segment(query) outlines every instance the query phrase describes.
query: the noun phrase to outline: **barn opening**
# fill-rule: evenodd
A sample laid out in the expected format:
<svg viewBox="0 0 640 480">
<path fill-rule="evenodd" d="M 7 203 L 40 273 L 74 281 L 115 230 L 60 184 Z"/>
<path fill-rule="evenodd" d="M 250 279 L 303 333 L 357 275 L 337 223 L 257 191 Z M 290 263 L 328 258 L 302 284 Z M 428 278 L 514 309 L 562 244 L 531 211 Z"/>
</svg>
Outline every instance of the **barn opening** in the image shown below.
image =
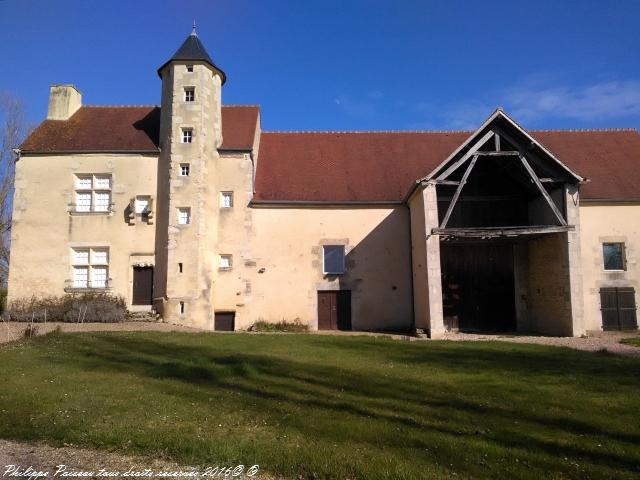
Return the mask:
<svg viewBox="0 0 640 480">
<path fill-rule="evenodd" d="M 478 132 L 475 139 L 442 167 L 435 181 L 436 185 L 439 228 L 431 231 L 440 238 L 440 265 L 444 327 L 449 330 L 490 332 L 535 331 L 548 334 L 562 334 L 570 328 L 572 315 L 568 234 L 575 228 L 567 223 L 567 200 L 576 180 L 564 166 L 532 144 L 531 140 L 518 132 L 518 127 L 505 121 L 495 123 Z"/>
</svg>

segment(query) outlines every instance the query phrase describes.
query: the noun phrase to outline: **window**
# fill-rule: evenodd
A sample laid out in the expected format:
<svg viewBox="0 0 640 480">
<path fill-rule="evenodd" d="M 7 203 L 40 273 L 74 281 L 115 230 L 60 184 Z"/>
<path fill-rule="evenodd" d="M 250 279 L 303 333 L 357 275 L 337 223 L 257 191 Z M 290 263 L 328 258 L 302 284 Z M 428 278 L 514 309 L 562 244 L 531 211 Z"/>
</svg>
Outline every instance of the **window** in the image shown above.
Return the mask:
<svg viewBox="0 0 640 480">
<path fill-rule="evenodd" d="M 222 254 L 221 256 L 220 254 L 219 264 L 219 268 L 222 269 L 231 269 L 232 267 L 232 255 L 226 254 Z"/>
<path fill-rule="evenodd" d="M 183 129 L 182 132 L 182 143 L 192 143 L 193 134 L 193 130 L 191 129 Z"/>
<path fill-rule="evenodd" d="M 190 170 L 190 165 L 187 163 L 181 163 L 180 166 L 179 175 L 182 176 L 189 176 Z"/>
<path fill-rule="evenodd" d="M 345 249 L 344 245 L 325 245 L 323 248 L 323 272 L 326 274 L 341 274 L 345 273 Z"/>
<path fill-rule="evenodd" d="M 149 213 L 150 201 L 150 196 L 137 196 L 135 199 L 135 214 L 145 215 Z"/>
<path fill-rule="evenodd" d="M 233 192 L 228 191 L 226 192 L 221 192 L 220 199 L 220 207 L 223 208 L 232 208 L 233 206 Z"/>
<path fill-rule="evenodd" d="M 604 270 L 615 270 L 619 271 L 626 270 L 625 252 L 624 243 L 603 243 L 603 248 Z"/>
<path fill-rule="evenodd" d="M 179 312 L 180 314 L 184 314 L 185 312 L 185 303 L 184 301 L 180 301 L 179 304 Z"/>
<path fill-rule="evenodd" d="M 108 275 L 109 253 L 107 248 L 99 247 L 94 248 L 75 248 L 72 250 L 73 288 L 107 288 L 108 282 Z"/>
<path fill-rule="evenodd" d="M 193 65 L 186 65 L 186 71 L 190 73 L 194 72 L 193 71 Z"/>
<path fill-rule="evenodd" d="M 111 175 L 77 175 L 75 181 L 75 212 L 95 212 L 106 213 L 110 211 L 111 201 Z"/>
<path fill-rule="evenodd" d="M 194 102 L 195 100 L 195 87 L 185 87 L 184 92 L 184 98 L 185 102 Z"/>
<path fill-rule="evenodd" d="M 178 208 L 178 224 L 182 225 L 186 225 L 190 223 L 190 208 L 186 207 L 182 207 L 184 208 Z"/>
</svg>

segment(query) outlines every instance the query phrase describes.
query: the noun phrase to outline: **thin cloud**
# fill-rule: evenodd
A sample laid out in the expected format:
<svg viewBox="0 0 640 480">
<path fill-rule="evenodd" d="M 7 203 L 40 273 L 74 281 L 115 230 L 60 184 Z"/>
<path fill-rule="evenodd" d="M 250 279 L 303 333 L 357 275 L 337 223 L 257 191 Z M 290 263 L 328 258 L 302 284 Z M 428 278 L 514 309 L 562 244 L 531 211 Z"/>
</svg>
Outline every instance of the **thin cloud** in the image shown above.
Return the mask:
<svg viewBox="0 0 640 480">
<path fill-rule="evenodd" d="M 590 85 L 580 88 L 571 88 L 567 86 L 545 86 L 527 85 L 511 88 L 507 93 L 505 103 L 516 118 L 520 118 L 524 121 L 548 118 L 566 118 L 589 122 L 600 119 L 622 118 L 640 114 L 640 82 L 632 81 L 612 81 Z"/>
</svg>

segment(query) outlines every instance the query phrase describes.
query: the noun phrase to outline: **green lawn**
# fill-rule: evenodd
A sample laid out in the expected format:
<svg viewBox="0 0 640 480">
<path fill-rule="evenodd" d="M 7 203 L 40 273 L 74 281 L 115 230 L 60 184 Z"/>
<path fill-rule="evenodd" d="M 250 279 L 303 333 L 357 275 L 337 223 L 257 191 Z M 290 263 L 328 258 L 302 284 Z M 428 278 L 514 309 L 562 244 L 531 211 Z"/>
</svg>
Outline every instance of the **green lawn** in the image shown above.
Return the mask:
<svg viewBox="0 0 640 480">
<path fill-rule="evenodd" d="M 630 338 L 626 338 L 621 340 L 620 343 L 640 347 L 640 337 L 634 337 Z"/>
<path fill-rule="evenodd" d="M 0 437 L 75 444 L 164 457 L 186 464 L 259 464 L 263 470 L 293 478 L 408 479 L 447 478 L 637 478 L 640 474 L 640 359 L 548 347 L 502 343 L 456 342 L 407 342 L 371 337 L 335 337 L 312 335 L 277 335 L 154 333 L 79 334 L 54 334 L 0 347 Z"/>
</svg>

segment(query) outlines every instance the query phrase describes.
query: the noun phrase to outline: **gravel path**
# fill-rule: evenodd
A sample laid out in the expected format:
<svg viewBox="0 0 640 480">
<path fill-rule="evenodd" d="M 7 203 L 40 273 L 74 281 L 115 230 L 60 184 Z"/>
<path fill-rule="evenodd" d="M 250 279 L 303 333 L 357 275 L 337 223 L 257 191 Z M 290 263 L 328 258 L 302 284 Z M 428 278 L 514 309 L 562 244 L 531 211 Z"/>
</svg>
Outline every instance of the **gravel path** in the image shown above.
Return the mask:
<svg viewBox="0 0 640 480">
<path fill-rule="evenodd" d="M 62 471 L 55 475 L 59 465 L 63 465 L 67 474 L 71 472 L 93 472 L 83 476 L 75 475 L 70 478 L 191 478 L 227 478 L 265 480 L 274 478 L 263 475 L 259 473 L 252 476 L 243 475 L 233 476 L 227 476 L 203 475 L 208 467 L 198 468 L 181 466 L 175 463 L 163 460 L 124 455 L 112 452 L 78 448 L 73 446 L 66 446 L 59 448 L 51 447 L 41 443 L 30 443 L 0 440 L 0 478 L 21 478 L 25 480 L 36 480 L 36 475 L 17 475 L 18 471 L 8 472 L 11 466 L 18 466 L 21 473 L 30 467 L 37 472 L 47 472 L 37 478 L 65 478 Z M 110 472 L 120 474 L 108 476 L 104 473 L 100 475 L 100 469 Z M 152 473 L 134 475 L 133 472 L 144 472 L 148 470 Z M 129 475 L 125 475 L 130 469 L 134 470 Z"/>
<path fill-rule="evenodd" d="M 636 347 L 631 345 L 620 344 L 620 339 L 640 336 L 638 332 L 592 332 L 588 337 L 554 337 L 527 335 L 522 334 L 515 336 L 499 334 L 446 333 L 444 339 L 455 341 L 498 341 L 518 343 L 524 343 L 567 347 L 579 350 L 590 351 L 595 351 L 606 350 L 612 353 L 629 356 L 640 357 L 640 347 Z"/>
</svg>

